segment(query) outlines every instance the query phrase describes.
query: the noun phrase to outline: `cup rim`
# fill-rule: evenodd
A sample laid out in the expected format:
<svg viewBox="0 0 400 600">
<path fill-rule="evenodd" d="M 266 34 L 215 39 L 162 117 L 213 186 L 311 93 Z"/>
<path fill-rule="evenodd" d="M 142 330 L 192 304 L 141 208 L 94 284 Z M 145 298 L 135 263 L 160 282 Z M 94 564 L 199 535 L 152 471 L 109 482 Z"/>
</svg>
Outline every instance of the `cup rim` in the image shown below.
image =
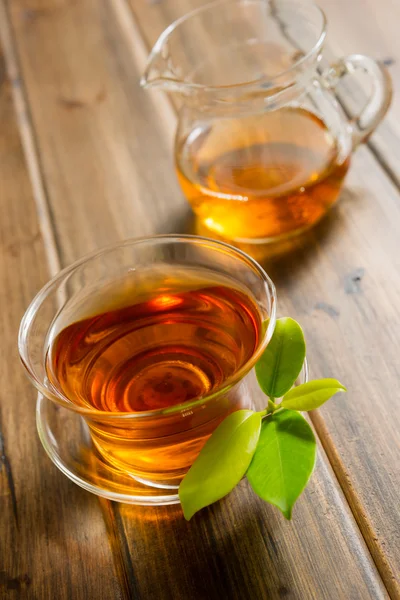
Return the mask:
<svg viewBox="0 0 400 600">
<path fill-rule="evenodd" d="M 187 234 L 162 234 L 128 239 L 108 245 L 87 254 L 63 269 L 48 281 L 39 291 L 30 303 L 21 320 L 18 336 L 18 347 L 20 359 L 30 379 L 41 394 L 58 404 L 83 416 L 94 419 L 111 420 L 139 419 L 164 416 L 186 411 L 208 402 L 218 396 L 226 393 L 250 371 L 262 354 L 271 338 L 275 328 L 277 299 L 275 286 L 271 279 L 258 262 L 241 250 L 225 242 L 205 237 Z M 76 405 L 66 398 L 53 393 L 36 375 L 29 359 L 26 342 L 33 316 L 52 288 L 61 280 L 68 276 L 84 264 L 109 252 L 128 246 L 171 241 L 180 242 L 189 242 L 200 245 L 206 243 L 218 250 L 222 249 L 234 255 L 239 259 L 245 262 L 258 273 L 267 288 L 270 298 L 271 310 L 267 327 L 263 329 L 263 336 L 259 345 L 249 360 L 220 386 L 210 394 L 193 399 L 167 408 L 136 412 L 101 411 Z"/>
<path fill-rule="evenodd" d="M 176 88 L 187 93 L 191 90 L 201 90 L 212 93 L 216 93 L 225 90 L 240 90 L 248 87 L 259 86 L 268 82 L 269 86 L 273 88 L 273 82 L 277 82 L 283 76 L 287 75 L 296 70 L 303 64 L 307 62 L 313 55 L 317 56 L 322 48 L 327 34 L 327 18 L 323 9 L 316 3 L 312 1 L 308 3 L 291 0 L 279 0 L 279 7 L 287 6 L 292 8 L 294 12 L 299 12 L 300 8 L 312 10 L 321 16 L 321 27 L 315 43 L 302 57 L 289 67 L 270 77 L 262 76 L 256 79 L 233 84 L 219 86 L 205 85 L 193 82 L 179 80 L 172 77 L 161 77 L 155 81 L 164 80 L 166 85 L 169 83 L 174 84 Z M 194 17 L 215 7 L 227 4 L 265 4 L 265 0 L 214 0 L 189 12 L 171 23 L 161 34 L 154 45 L 149 55 L 144 73 L 141 78 L 140 83 L 142 87 L 151 87 L 153 83 L 148 77 L 153 59 L 159 54 L 165 41 L 169 36 L 178 26 Z M 269 4 L 273 7 L 275 0 L 269 0 Z"/>
</svg>

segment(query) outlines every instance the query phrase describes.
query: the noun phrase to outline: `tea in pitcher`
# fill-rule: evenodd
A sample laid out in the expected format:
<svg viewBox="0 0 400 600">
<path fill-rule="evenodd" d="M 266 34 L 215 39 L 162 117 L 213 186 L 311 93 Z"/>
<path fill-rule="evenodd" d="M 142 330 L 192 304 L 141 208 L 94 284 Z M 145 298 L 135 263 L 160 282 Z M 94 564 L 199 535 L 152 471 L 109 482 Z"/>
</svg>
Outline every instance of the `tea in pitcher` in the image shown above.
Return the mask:
<svg viewBox="0 0 400 600">
<path fill-rule="evenodd" d="M 100 453 L 115 466 L 140 477 L 154 481 L 160 471 L 171 480 L 182 475 L 196 457 L 201 447 L 223 417 L 231 411 L 248 406 L 242 396 L 232 397 L 225 407 L 204 406 L 200 423 L 193 420 L 192 427 L 182 432 L 182 412 L 157 422 L 157 418 L 127 427 L 123 421 L 124 414 L 166 409 L 207 396 L 219 389 L 252 357 L 260 342 L 262 320 L 255 302 L 244 290 L 234 286 L 228 278 L 188 268 L 168 273 L 164 268 L 162 278 L 158 270 L 152 279 L 151 268 L 135 287 L 127 289 L 126 296 L 118 292 L 118 307 L 113 307 L 116 290 L 102 300 L 95 313 L 73 322 L 59 332 L 48 347 L 46 365 L 48 377 L 54 387 L 73 403 L 99 411 L 120 413 L 122 418 L 117 427 L 94 420 L 89 423 L 93 440 Z"/>
<path fill-rule="evenodd" d="M 186 138 L 179 140 L 176 149 L 176 165 L 179 180 L 184 193 L 202 223 L 216 234 L 238 241 L 267 241 L 307 229 L 318 221 L 336 201 L 344 178 L 349 167 L 349 157 L 343 154 L 333 136 L 319 117 L 305 109 L 294 107 L 285 107 L 279 110 L 237 118 L 220 118 L 193 129 Z"/>
</svg>

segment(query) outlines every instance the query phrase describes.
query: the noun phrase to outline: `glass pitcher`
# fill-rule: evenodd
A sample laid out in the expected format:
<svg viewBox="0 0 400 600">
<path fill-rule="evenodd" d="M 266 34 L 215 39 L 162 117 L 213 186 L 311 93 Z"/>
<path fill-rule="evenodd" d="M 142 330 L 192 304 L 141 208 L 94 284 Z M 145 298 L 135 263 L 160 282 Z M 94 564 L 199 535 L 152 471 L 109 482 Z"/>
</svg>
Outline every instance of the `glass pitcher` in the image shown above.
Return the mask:
<svg viewBox="0 0 400 600">
<path fill-rule="evenodd" d="M 181 99 L 175 145 L 176 170 L 181 187 L 201 223 L 214 234 L 240 243 L 265 243 L 299 233 L 318 222 L 336 201 L 349 166 L 351 152 L 370 135 L 387 111 L 391 97 L 391 84 L 388 74 L 375 60 L 362 55 L 350 55 L 323 70 L 321 60 L 327 25 L 324 13 L 317 5 L 271 0 L 221 0 L 193 11 L 168 27 L 157 41 L 151 53 L 141 83 L 145 87 L 156 87 L 178 94 Z M 344 76 L 358 71 L 364 72 L 372 82 L 370 97 L 357 115 L 349 118 L 335 96 L 335 88 Z"/>
</svg>

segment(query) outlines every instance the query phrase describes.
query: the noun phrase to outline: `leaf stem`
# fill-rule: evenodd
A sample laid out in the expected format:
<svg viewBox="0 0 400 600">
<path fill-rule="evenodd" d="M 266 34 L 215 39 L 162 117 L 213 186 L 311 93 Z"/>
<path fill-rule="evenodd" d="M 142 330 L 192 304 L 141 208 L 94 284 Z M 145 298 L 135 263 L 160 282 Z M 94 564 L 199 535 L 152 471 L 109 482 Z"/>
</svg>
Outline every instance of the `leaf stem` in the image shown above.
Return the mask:
<svg viewBox="0 0 400 600">
<path fill-rule="evenodd" d="M 271 414 L 272 413 L 276 410 L 277 406 L 274 402 L 273 400 L 274 400 L 273 398 L 269 398 L 268 401 L 267 410 L 267 414 Z"/>
</svg>

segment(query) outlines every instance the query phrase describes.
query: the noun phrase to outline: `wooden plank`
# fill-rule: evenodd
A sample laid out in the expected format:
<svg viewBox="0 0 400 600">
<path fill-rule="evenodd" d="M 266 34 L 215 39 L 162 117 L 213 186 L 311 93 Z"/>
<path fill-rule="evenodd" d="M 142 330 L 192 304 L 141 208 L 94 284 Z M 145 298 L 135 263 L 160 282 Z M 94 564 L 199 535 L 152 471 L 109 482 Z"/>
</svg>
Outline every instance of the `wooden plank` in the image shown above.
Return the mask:
<svg viewBox="0 0 400 600">
<path fill-rule="evenodd" d="M 34 0 L 9 3 L 19 44 L 29 100 L 36 127 L 39 132 L 38 143 L 50 197 L 54 200 L 51 207 L 63 265 L 99 245 L 137 234 L 145 235 L 150 233 L 180 230 L 190 212 L 172 180 L 170 150 L 172 144 L 173 122 L 155 115 L 165 115 L 169 108 L 155 96 L 154 102 L 145 92 L 138 89 L 138 72 L 132 72 L 129 58 L 124 53 L 107 2 L 61 2 Z M 32 55 L 29 48 L 35 48 L 36 56 Z"/>
<path fill-rule="evenodd" d="M 400 292 L 398 248 L 398 229 L 400 221 L 399 194 L 365 147 L 357 152 L 340 205 L 330 224 L 326 223 L 316 232 L 314 245 L 297 254 L 290 265 L 281 265 L 273 270 L 278 289 L 283 289 L 284 306 L 289 313 L 297 316 L 304 326 L 309 344 L 313 375 L 317 377 L 339 374 L 350 390 L 345 401 L 332 403 L 313 415 L 313 421 L 367 543 L 388 589 L 394 598 L 400 597 L 399 566 L 399 546 L 400 516 L 397 507 L 400 482 L 398 437 L 399 425 L 399 397 L 396 391 L 399 371 L 396 359 L 399 349 L 397 308 Z"/>
<path fill-rule="evenodd" d="M 394 358 L 399 352 L 397 308 L 400 288 L 398 252 L 398 232 L 400 221 L 398 189 L 390 182 L 400 177 L 400 163 L 391 162 L 392 169 L 388 174 L 380 168 L 370 151 L 364 147 L 357 151 L 339 208 L 316 231 L 305 238 L 306 246 L 303 251 L 275 264 L 266 263 L 278 287 L 281 308 L 298 317 L 304 325 L 311 345 L 310 355 L 314 376 L 339 374 L 350 387 L 347 402 L 333 403 L 314 415 L 313 419 L 351 507 L 387 586 L 394 597 L 400 597 L 398 535 L 400 528 L 400 515 L 397 509 L 400 478 L 398 444 L 399 419 L 397 385 L 399 370 Z M 372 24 L 372 4 L 338 2 L 325 1 L 328 16 L 335 14 L 336 37 L 331 30 L 331 45 L 347 52 L 356 51 L 356 42 L 365 36 L 364 17 L 369 10 Z M 131 0 L 132 7 L 149 48 L 168 23 L 199 3 L 186 0 L 178 2 L 166 0 L 159 4 L 146 4 Z M 383 157 L 383 165 L 389 164 L 390 155 L 382 152 L 388 128 L 399 145 L 398 124 L 393 125 L 393 116 L 397 110 L 396 98 L 392 112 L 370 142 L 373 153 Z M 359 50 L 384 58 L 388 46 L 382 45 L 380 54 L 371 24 L 368 37 L 374 45 L 364 44 Z M 389 25 L 389 11 L 377 10 L 378 23 L 394 32 L 394 25 Z M 393 58 L 400 60 L 400 50 Z M 400 78 L 395 79 L 395 87 L 400 84 Z M 345 17 L 351 14 L 351 25 Z"/>
<path fill-rule="evenodd" d="M 0 357 L 0 496 L 1 500 L 0 523 L 0 598 L 60 599 L 83 598 L 121 598 L 101 511 L 95 497 L 87 494 L 75 486 L 53 467 L 42 448 L 36 432 L 35 417 L 35 404 L 36 394 L 19 364 L 16 341 L 19 322 L 26 307 L 33 296 L 49 277 L 43 239 L 17 128 L 11 92 L 11 84 L 7 77 L 3 57 L 0 52 L 0 202 L 1 206 L 0 237 L 1 258 L 0 265 L 0 328 L 1 334 Z"/>
<path fill-rule="evenodd" d="M 10 4 L 10 12 L 48 190 L 63 262 L 70 261 L 89 249 L 124 236 L 182 229 L 188 211 L 177 187 L 171 161 L 171 142 L 175 121 L 164 99 L 141 91 L 137 83 L 145 58 L 145 51 L 125 4 L 83 0 L 67 3 L 19 0 Z M 337 597 L 380 598 L 386 594 L 352 516 L 322 451 L 318 469 L 310 487 L 297 508 L 297 517 L 292 525 L 286 523 L 272 510 L 249 495 L 246 485 L 227 501 L 202 514 L 191 525 L 184 522 L 178 509 L 143 509 L 122 507 L 115 515 L 122 523 L 130 559 L 121 552 L 132 595 L 139 598 L 189 598 L 219 597 L 222 592 L 240 598 L 249 590 L 252 597 L 291 597 L 328 598 L 333 592 Z"/>
</svg>

